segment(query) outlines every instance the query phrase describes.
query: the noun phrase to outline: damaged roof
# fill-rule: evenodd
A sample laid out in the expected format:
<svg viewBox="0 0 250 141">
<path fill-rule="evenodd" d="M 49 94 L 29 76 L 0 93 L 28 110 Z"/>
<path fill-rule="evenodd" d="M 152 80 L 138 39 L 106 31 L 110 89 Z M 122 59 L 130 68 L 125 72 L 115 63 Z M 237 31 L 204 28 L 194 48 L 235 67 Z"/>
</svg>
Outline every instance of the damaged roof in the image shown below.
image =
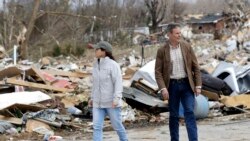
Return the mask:
<svg viewBox="0 0 250 141">
<path fill-rule="evenodd" d="M 187 23 L 215 23 L 223 19 L 223 15 L 221 14 L 210 14 L 206 15 L 202 15 L 196 16 L 192 15 L 188 15 L 188 18 L 186 20 Z"/>
</svg>

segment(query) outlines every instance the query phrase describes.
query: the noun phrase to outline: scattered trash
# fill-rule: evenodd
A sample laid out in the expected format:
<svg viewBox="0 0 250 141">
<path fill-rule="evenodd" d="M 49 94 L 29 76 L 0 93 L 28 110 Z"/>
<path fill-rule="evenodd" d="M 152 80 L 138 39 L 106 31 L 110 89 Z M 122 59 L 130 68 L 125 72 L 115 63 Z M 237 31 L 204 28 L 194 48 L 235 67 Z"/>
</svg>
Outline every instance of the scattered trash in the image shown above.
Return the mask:
<svg viewBox="0 0 250 141">
<path fill-rule="evenodd" d="M 63 139 L 64 138 L 60 136 L 56 136 L 52 135 L 54 136 L 49 135 L 45 135 L 43 139 L 43 141 L 62 141 Z"/>
<path fill-rule="evenodd" d="M 78 115 L 82 114 L 82 111 L 75 107 L 70 107 L 67 109 L 67 113 L 68 112 L 73 115 Z"/>
</svg>

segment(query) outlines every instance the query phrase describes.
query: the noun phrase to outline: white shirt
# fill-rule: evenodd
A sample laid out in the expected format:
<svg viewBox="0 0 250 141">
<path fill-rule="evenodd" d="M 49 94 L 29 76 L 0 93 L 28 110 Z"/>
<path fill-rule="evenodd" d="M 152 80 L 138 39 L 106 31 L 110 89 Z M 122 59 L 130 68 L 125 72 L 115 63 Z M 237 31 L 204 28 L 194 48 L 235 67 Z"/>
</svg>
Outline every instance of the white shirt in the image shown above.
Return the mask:
<svg viewBox="0 0 250 141">
<path fill-rule="evenodd" d="M 181 50 L 180 44 L 179 43 L 175 49 L 171 44 L 170 47 L 170 55 L 172 67 L 172 73 L 170 74 L 170 78 L 173 79 L 178 79 L 187 77 L 186 71 L 185 70 L 185 66 L 183 56 Z"/>
</svg>

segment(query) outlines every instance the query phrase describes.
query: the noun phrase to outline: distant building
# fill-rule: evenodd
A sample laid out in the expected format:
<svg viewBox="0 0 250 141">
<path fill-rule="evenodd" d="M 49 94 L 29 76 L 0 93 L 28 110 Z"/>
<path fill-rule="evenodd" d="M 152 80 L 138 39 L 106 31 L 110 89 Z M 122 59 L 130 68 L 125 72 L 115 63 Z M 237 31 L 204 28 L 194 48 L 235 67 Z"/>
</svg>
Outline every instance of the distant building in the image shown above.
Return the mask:
<svg viewBox="0 0 250 141">
<path fill-rule="evenodd" d="M 221 31 L 224 29 L 225 25 L 225 17 L 221 14 L 210 14 L 206 15 L 189 15 L 184 18 L 184 22 L 186 22 L 192 29 L 194 34 L 195 33 L 212 33 L 212 34 L 216 32 Z"/>
</svg>

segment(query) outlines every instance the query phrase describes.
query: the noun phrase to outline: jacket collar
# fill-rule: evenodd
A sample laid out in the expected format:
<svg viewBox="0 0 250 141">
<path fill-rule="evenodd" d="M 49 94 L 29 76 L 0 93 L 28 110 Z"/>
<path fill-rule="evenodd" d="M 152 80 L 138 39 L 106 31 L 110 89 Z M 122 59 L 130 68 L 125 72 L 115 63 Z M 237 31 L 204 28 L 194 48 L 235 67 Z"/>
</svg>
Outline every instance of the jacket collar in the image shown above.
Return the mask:
<svg viewBox="0 0 250 141">
<path fill-rule="evenodd" d="M 99 65 L 100 64 L 104 64 L 106 62 L 108 62 L 106 61 L 110 59 L 110 58 L 106 56 L 107 57 L 101 58 L 100 59 Z M 95 58 L 95 61 L 98 65 L 98 58 Z"/>
<path fill-rule="evenodd" d="M 180 46 L 184 61 L 185 65 L 187 61 L 186 58 L 187 60 L 186 56 L 187 54 L 186 51 L 185 47 L 186 49 L 186 47 L 183 41 L 181 40 L 179 44 Z M 165 49 L 166 59 L 169 60 L 170 60 L 170 42 L 171 41 L 167 40 L 165 45 Z"/>
</svg>

